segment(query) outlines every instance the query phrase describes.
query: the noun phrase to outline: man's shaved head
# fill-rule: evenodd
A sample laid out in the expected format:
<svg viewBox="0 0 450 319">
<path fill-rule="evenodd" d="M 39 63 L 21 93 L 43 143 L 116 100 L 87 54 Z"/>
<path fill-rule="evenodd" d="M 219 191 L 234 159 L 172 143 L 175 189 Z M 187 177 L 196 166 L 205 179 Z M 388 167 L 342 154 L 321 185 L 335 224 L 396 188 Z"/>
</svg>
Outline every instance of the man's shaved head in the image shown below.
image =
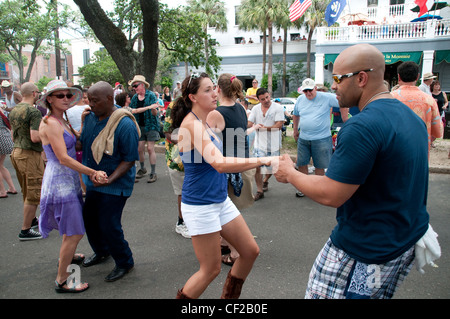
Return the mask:
<svg viewBox="0 0 450 319">
<path fill-rule="evenodd" d="M 110 84 L 104 81 L 101 81 L 96 83 L 89 89 L 89 91 L 87 92 L 91 93 L 95 92 L 96 94 L 100 94 L 108 96 L 114 96 L 114 90 Z"/>
<path fill-rule="evenodd" d="M 39 92 L 39 90 L 35 84 L 31 82 L 27 82 L 23 84 L 22 85 L 20 91 L 21 95 L 25 97 L 29 97 L 29 96 L 33 95 L 33 92 Z"/>
<path fill-rule="evenodd" d="M 336 94 L 339 101 L 340 107 L 348 107 L 357 106 L 361 109 L 378 93 L 387 91 L 384 83 L 385 63 L 384 55 L 375 46 L 368 44 L 359 44 L 350 47 L 341 52 L 335 61 L 333 72 L 334 75 L 343 75 L 351 73 L 357 73 L 350 77 L 343 77 L 340 83 L 333 82 L 332 89 L 336 91 Z"/>
<path fill-rule="evenodd" d="M 114 91 L 112 87 L 109 83 L 102 81 L 96 83 L 88 90 L 88 94 L 89 104 L 93 112 L 100 118 L 104 118 L 109 116 L 113 112 L 115 107 L 114 104 Z"/>
<path fill-rule="evenodd" d="M 342 74 L 364 70 L 373 69 L 372 73 L 369 76 L 377 75 L 375 76 L 379 78 L 384 79 L 385 67 L 385 61 L 384 56 L 377 48 L 372 45 L 368 44 L 359 44 L 348 48 L 341 52 L 341 53 L 337 58 L 335 62 L 335 69 L 336 73 Z"/>
</svg>

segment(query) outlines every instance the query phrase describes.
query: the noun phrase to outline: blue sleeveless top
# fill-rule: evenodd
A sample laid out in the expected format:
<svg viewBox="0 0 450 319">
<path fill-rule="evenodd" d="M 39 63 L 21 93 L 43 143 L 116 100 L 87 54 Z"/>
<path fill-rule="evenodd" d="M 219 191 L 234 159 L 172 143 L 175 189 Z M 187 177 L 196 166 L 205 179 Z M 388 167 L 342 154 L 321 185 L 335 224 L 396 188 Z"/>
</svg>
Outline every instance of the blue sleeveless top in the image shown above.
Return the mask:
<svg viewBox="0 0 450 319">
<path fill-rule="evenodd" d="M 185 175 L 182 190 L 182 202 L 191 205 L 206 205 L 224 202 L 227 197 L 227 186 L 228 188 L 226 174 L 217 172 L 210 164 L 206 162 L 200 153 L 194 148 L 187 152 L 179 152 L 184 166 Z M 210 134 L 211 140 L 222 153 L 222 143 L 220 139 Z"/>
</svg>

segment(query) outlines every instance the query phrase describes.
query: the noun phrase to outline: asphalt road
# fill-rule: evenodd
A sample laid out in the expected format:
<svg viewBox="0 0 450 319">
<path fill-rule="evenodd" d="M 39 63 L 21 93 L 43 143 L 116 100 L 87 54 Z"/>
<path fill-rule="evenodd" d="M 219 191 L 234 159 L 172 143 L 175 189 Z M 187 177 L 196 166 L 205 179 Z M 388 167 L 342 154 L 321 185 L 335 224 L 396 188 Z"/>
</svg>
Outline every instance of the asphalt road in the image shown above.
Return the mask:
<svg viewBox="0 0 450 319">
<path fill-rule="evenodd" d="M 163 154 L 158 154 L 157 170 L 158 178 L 156 183 L 148 184 L 145 177 L 137 184 L 126 205 L 123 216 L 124 232 L 134 254 L 135 270 L 121 280 L 112 283 L 104 282 L 104 277 L 115 267 L 112 258 L 102 264 L 87 268 L 81 267 L 81 280 L 90 283 L 90 289 L 80 294 L 57 294 L 54 290 L 57 262 L 61 239 L 57 231 L 53 231 L 48 239 L 20 242 L 17 236 L 22 222 L 22 195 L 11 195 L 5 199 L 0 199 L 0 299 L 173 299 L 177 291 L 198 268 L 190 239 L 185 239 L 174 230 L 177 217 L 176 198 L 173 193 Z M 269 189 L 264 198 L 242 212 L 259 245 L 261 252 L 244 286 L 241 299 L 303 299 L 309 272 L 317 254 L 329 236 L 335 224 L 335 210 L 318 204 L 306 197 L 300 198 L 295 197 L 295 190 L 291 185 L 279 184 L 273 176 L 269 182 Z M 396 294 L 396 299 L 450 299 L 450 215 L 449 204 L 450 174 L 431 174 L 428 203 L 432 226 L 439 235 L 442 257 L 437 262 L 439 268 L 425 267 L 426 274 L 419 274 L 414 268 Z M 207 299 L 219 298 L 229 267 L 224 264 L 221 272 L 200 298 Z M 80 243 L 78 251 L 90 256 L 92 252 L 85 236 Z M 18 188 L 15 172 L 8 157 L 5 162 Z"/>
</svg>

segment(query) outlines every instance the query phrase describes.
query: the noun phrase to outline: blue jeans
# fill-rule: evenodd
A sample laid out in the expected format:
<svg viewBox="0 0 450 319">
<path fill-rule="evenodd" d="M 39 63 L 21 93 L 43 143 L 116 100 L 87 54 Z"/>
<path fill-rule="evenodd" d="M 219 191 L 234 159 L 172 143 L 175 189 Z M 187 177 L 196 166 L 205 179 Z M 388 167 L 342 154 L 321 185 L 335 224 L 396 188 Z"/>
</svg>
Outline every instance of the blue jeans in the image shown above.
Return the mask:
<svg viewBox="0 0 450 319">
<path fill-rule="evenodd" d="M 309 164 L 311 158 L 313 159 L 313 163 L 316 168 L 323 169 L 328 168 L 329 163 L 331 159 L 332 153 L 332 136 L 321 139 L 315 140 L 306 140 L 299 138 L 297 142 L 298 143 L 297 156 L 297 166 L 304 166 Z"/>
<path fill-rule="evenodd" d="M 121 223 L 122 212 L 128 197 L 123 196 L 111 195 L 93 191 L 88 191 L 86 194 L 85 203 L 83 207 L 83 216 L 88 240 L 95 254 L 99 256 L 106 256 L 110 254 L 115 261 L 117 267 L 128 269 L 134 266 L 134 262 L 131 250 L 124 236 Z"/>
</svg>

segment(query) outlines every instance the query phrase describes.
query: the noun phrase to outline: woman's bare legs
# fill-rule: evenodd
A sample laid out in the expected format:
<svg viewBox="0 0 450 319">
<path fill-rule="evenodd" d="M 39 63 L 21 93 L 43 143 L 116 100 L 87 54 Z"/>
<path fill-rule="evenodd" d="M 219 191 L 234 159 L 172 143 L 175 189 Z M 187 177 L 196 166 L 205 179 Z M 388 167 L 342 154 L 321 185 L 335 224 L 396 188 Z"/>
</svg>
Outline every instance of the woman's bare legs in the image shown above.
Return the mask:
<svg viewBox="0 0 450 319">
<path fill-rule="evenodd" d="M 3 183 L 3 179 L 5 180 L 8 186 L 9 187 L 7 191 L 14 193 L 17 192 L 17 191 L 13 183 L 12 178 L 8 170 L 4 165 L 4 161 L 6 157 L 7 156 L 3 154 L 1 155 L 0 156 L 0 181 L 1 185 L 0 188 L 3 188 L 0 192 L 2 196 L 6 194 L 6 189 L 5 191 Z"/>
<path fill-rule="evenodd" d="M 235 277 L 245 280 L 250 272 L 256 259 L 259 254 L 259 248 L 242 215 L 240 215 L 233 220 L 222 227 L 221 234 L 227 242 L 228 242 L 236 249 L 239 254 L 239 258 L 235 261 L 233 266 L 231 269 L 231 274 Z"/>
<path fill-rule="evenodd" d="M 217 276 L 220 272 L 221 268 L 221 260 L 220 237 L 223 236 L 238 251 L 240 256 L 235 262 L 230 272 L 232 276 L 240 279 L 245 280 L 250 272 L 256 259 L 259 254 L 259 248 L 245 221 L 241 214 L 233 220 L 222 227 L 223 231 L 204 235 L 192 236 L 192 241 L 195 253 L 200 264 L 200 269 L 193 275 L 188 280 L 183 288 L 182 293 L 189 298 L 198 298 L 208 286 Z"/>
<path fill-rule="evenodd" d="M 208 286 L 217 276 L 220 272 L 221 266 L 220 232 L 218 232 L 209 234 L 201 235 L 191 237 L 195 253 L 199 262 L 200 266 L 199 270 L 189 278 L 183 288 L 183 294 L 190 298 L 198 298 Z"/>
<path fill-rule="evenodd" d="M 65 282 L 69 275 L 67 271 L 68 266 L 72 263 L 72 260 L 75 254 L 78 243 L 82 239 L 83 235 L 73 235 L 71 236 L 63 235 L 63 239 L 60 250 L 58 272 L 56 280 L 60 285 Z M 86 283 L 82 283 L 75 288 L 80 290 L 84 289 L 89 285 Z"/>
</svg>

